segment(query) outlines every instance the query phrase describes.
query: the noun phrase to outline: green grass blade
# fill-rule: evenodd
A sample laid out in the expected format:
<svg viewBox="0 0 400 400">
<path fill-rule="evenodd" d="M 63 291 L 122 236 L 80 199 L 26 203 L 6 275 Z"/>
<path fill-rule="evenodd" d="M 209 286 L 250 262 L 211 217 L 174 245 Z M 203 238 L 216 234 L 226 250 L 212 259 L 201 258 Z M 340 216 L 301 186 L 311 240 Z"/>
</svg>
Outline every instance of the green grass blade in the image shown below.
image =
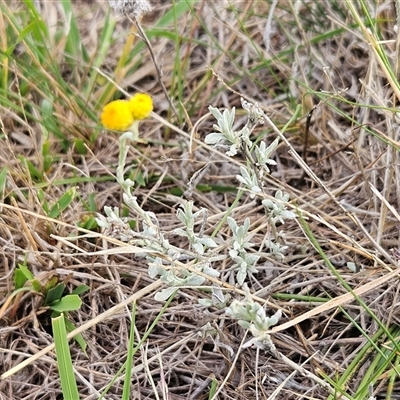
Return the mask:
<svg viewBox="0 0 400 400">
<path fill-rule="evenodd" d="M 63 0 L 61 3 L 65 16 L 66 24 L 65 28 L 66 30 L 65 34 L 67 38 L 65 50 L 68 55 L 72 56 L 72 63 L 74 63 L 73 59 L 74 60 L 82 60 L 88 63 L 89 57 L 86 50 L 84 46 L 80 35 L 73 8 L 70 0 Z"/>
<path fill-rule="evenodd" d="M 212 378 L 211 385 L 208 397 L 209 400 L 213 398 L 216 393 L 218 384 L 218 382 L 215 377 L 214 375 Z"/>
<path fill-rule="evenodd" d="M 130 334 L 128 344 L 128 348 L 126 364 L 126 371 L 123 388 L 122 400 L 130 400 L 131 376 L 130 372 L 133 364 L 134 348 L 135 327 L 136 307 L 136 302 L 133 302 L 132 306 L 131 321 Z"/>
<path fill-rule="evenodd" d="M 84 98 L 88 99 L 92 90 L 94 89 L 97 79 L 101 76 L 99 73 L 99 69 L 104 62 L 106 58 L 108 52 L 110 48 L 112 37 L 116 24 L 115 19 L 111 18 L 109 13 L 105 16 L 104 26 L 100 35 L 99 44 L 100 44 L 93 61 L 91 65 L 91 71 L 89 80 L 84 90 Z"/>
<path fill-rule="evenodd" d="M 325 264 L 338 281 L 346 291 L 353 294 L 354 298 L 361 306 L 376 322 L 379 326 L 385 333 L 394 345 L 399 352 L 400 350 L 400 346 L 391 334 L 387 327 L 383 324 L 380 320 L 360 297 L 356 295 L 351 287 L 341 275 L 338 271 L 333 265 L 329 258 L 324 251 L 314 235 L 310 227 L 305 220 L 302 215 L 298 214 L 298 219 L 306 235 L 316 250 L 323 260 Z M 369 335 L 365 332 L 361 330 L 361 333 L 370 341 Z M 380 349 L 375 346 L 376 350 L 380 353 Z M 376 344 L 371 342 L 373 346 Z"/>
<path fill-rule="evenodd" d="M 87 344 L 82 334 L 76 334 L 73 338 L 79 345 L 85 354 L 86 355 L 87 355 L 86 352 Z M 69 333 L 75 330 L 76 328 L 76 326 L 70 321 L 66 318 L 64 318 L 64 320 L 66 328 L 67 333 Z"/>
<path fill-rule="evenodd" d="M 52 208 L 49 215 L 51 218 L 55 218 L 59 217 L 60 213 L 66 209 L 71 203 L 76 196 L 77 195 L 76 190 L 75 188 L 71 188 L 65 193 L 64 193 L 54 206 Z"/>
<path fill-rule="evenodd" d="M 157 325 L 160 319 L 167 309 L 172 301 L 176 297 L 173 295 L 167 300 L 161 309 L 151 325 L 146 331 L 142 337 L 140 341 L 133 349 L 131 355 L 132 353 L 132 359 L 136 353 L 147 339 L 151 333 Z M 104 399 L 108 391 L 123 372 L 126 368 L 127 361 L 119 370 L 104 390 L 99 400 Z M 130 371 L 127 372 L 128 378 L 126 379 L 130 379 Z"/>
<path fill-rule="evenodd" d="M 8 170 L 8 168 L 7 167 L 3 167 L 0 171 L 0 198 L 3 198 L 5 192 L 6 186 L 6 181 Z"/>
<path fill-rule="evenodd" d="M 68 343 L 64 317 L 62 313 L 60 316 L 52 319 L 52 324 L 58 368 L 60 377 L 62 390 L 64 399 L 73 400 L 79 400 L 79 394 L 74 374 L 73 366 Z"/>
</svg>

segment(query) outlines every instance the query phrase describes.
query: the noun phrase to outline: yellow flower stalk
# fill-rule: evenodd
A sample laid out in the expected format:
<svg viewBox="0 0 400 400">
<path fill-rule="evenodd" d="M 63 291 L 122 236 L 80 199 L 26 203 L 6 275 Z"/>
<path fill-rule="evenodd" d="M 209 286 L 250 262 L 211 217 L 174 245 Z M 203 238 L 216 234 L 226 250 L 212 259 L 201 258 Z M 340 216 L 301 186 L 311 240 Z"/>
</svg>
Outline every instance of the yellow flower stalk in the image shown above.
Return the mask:
<svg viewBox="0 0 400 400">
<path fill-rule="evenodd" d="M 126 195 L 131 196 L 131 187 L 135 184 L 129 179 L 125 179 L 124 173 L 129 146 L 129 142 L 144 143 L 148 143 L 139 137 L 139 121 L 148 117 L 153 109 L 153 102 L 151 96 L 143 93 L 137 93 L 129 100 L 116 100 L 111 102 L 104 106 L 101 116 L 101 121 L 104 127 L 111 130 L 124 131 L 119 139 L 119 151 L 118 166 L 116 171 L 117 181 L 122 187 Z"/>
</svg>

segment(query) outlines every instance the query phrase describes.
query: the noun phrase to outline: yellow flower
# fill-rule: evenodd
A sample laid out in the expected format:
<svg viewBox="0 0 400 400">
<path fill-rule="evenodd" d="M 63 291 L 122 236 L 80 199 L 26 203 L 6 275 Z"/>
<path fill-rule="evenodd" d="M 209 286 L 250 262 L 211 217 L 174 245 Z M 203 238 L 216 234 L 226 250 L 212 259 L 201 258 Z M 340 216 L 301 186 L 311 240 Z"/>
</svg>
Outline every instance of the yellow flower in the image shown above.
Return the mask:
<svg viewBox="0 0 400 400">
<path fill-rule="evenodd" d="M 129 105 L 132 116 L 134 119 L 141 120 L 147 118 L 150 114 L 153 109 L 153 102 L 151 96 L 143 93 L 136 93 L 129 101 Z"/>
<path fill-rule="evenodd" d="M 111 130 L 126 131 L 133 123 L 135 119 L 131 111 L 130 102 L 123 100 L 115 100 L 106 105 L 103 109 L 101 116 L 101 121 L 104 127 Z"/>
</svg>

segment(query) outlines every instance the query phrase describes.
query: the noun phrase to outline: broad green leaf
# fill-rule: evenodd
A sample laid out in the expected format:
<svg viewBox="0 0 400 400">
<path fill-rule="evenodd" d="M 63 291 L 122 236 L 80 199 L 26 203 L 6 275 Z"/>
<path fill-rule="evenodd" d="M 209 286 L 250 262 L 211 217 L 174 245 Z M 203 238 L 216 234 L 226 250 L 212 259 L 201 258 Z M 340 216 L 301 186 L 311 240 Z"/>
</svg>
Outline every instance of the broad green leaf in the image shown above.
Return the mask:
<svg viewBox="0 0 400 400">
<path fill-rule="evenodd" d="M 72 294 L 80 295 L 84 293 L 85 293 L 90 290 L 90 287 L 86 285 L 82 284 L 81 284 L 72 291 Z"/>
<path fill-rule="evenodd" d="M 34 279 L 34 275 L 31 272 L 26 266 L 19 264 L 14 274 L 14 280 L 16 289 L 22 288 L 24 286 L 26 282 Z"/>
<path fill-rule="evenodd" d="M 23 272 L 19 269 L 17 269 L 14 274 L 14 280 L 15 288 L 18 289 L 24 287 L 25 284 L 28 280 Z"/>
<path fill-rule="evenodd" d="M 72 295 L 67 295 L 63 297 L 60 301 L 57 301 L 49 306 L 54 311 L 60 312 L 60 313 L 69 311 L 73 311 L 77 310 L 81 307 L 82 301 L 79 296 L 75 294 L 70 294 Z"/>
<path fill-rule="evenodd" d="M 44 303 L 45 305 L 52 306 L 53 303 L 61 300 L 63 294 L 65 289 L 65 284 L 63 283 L 59 283 L 58 285 L 50 289 L 46 292 L 46 295 Z"/>
</svg>

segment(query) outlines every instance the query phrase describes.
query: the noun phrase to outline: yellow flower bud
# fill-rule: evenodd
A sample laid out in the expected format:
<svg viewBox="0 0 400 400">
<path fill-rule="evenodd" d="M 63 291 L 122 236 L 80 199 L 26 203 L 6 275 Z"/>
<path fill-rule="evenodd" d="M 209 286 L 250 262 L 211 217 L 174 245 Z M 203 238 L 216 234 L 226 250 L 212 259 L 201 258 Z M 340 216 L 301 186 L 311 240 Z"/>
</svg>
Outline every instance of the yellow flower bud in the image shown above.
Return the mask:
<svg viewBox="0 0 400 400">
<path fill-rule="evenodd" d="M 143 93 L 136 93 L 129 101 L 129 105 L 132 117 L 135 119 L 140 120 L 147 118 L 150 114 L 153 109 L 153 102 L 151 96 Z"/>
<path fill-rule="evenodd" d="M 111 102 L 104 106 L 103 111 L 101 115 L 101 121 L 104 127 L 111 130 L 126 131 L 133 123 L 135 119 L 132 114 L 130 104 L 127 100 L 116 100 Z"/>
</svg>

